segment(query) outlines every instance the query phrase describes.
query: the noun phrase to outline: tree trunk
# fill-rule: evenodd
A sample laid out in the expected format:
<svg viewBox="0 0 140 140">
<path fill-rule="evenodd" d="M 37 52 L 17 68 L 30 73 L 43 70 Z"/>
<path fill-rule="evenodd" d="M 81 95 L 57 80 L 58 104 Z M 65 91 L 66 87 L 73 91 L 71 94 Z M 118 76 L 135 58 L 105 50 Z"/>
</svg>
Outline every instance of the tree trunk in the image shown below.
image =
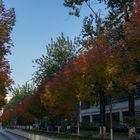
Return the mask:
<svg viewBox="0 0 140 140">
<path fill-rule="evenodd" d="M 80 136 L 80 118 L 81 106 L 81 101 L 79 101 L 78 109 L 78 113 L 77 124 L 77 136 Z"/>
<path fill-rule="evenodd" d="M 129 117 L 135 117 L 135 104 L 134 93 L 130 92 L 129 91 L 128 97 L 128 101 L 129 113 Z"/>
<path fill-rule="evenodd" d="M 106 130 L 105 123 L 105 99 L 104 92 L 100 91 L 99 95 L 100 93 L 100 133 L 101 139 L 104 139 L 105 131 Z"/>
<path fill-rule="evenodd" d="M 59 124 L 57 127 L 58 134 L 60 134 L 60 132 L 61 126 Z"/>
<path fill-rule="evenodd" d="M 134 131 L 135 133 L 135 101 L 134 94 L 132 91 L 128 93 L 128 103 L 129 115 L 130 121 L 129 134 L 129 139 Z"/>
</svg>

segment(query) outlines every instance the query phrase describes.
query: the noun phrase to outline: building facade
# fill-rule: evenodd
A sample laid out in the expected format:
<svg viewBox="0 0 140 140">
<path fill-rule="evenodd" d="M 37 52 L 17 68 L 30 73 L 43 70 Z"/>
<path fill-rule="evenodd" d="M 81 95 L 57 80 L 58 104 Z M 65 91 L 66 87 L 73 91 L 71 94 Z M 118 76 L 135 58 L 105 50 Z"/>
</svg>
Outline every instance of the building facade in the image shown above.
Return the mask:
<svg viewBox="0 0 140 140">
<path fill-rule="evenodd" d="M 126 97 L 120 97 L 113 100 L 112 107 L 113 126 L 118 128 L 127 127 L 126 122 L 125 120 L 128 115 L 128 98 Z M 99 105 L 96 106 L 91 104 L 91 102 L 85 102 L 83 106 L 85 107 L 81 107 L 80 115 L 80 119 L 81 123 L 91 124 L 95 126 L 93 127 L 98 127 L 100 123 L 100 109 Z M 139 121 L 140 119 L 140 92 L 135 95 L 135 116 L 137 121 L 138 119 L 138 124 L 137 122 L 138 128 L 140 125 Z M 106 105 L 106 114 L 105 118 L 106 120 L 106 124 L 109 128 L 110 122 L 110 106 L 108 105 Z"/>
</svg>

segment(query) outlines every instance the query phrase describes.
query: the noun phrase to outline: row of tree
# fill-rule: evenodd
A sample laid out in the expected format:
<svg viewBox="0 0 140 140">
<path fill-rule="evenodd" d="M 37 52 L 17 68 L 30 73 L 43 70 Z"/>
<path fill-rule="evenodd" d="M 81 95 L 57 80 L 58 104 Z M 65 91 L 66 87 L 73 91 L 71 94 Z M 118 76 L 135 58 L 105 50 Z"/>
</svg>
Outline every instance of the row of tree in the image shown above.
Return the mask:
<svg viewBox="0 0 140 140">
<path fill-rule="evenodd" d="M 4 125 L 14 126 L 17 125 L 29 125 L 33 124 L 35 119 L 37 118 L 40 119 L 40 107 L 41 109 L 40 97 L 37 92 L 36 94 L 34 86 L 26 83 L 25 85 L 16 87 L 13 91 L 12 89 L 13 98 L 9 101 L 9 103 L 4 106 L 4 112 L 1 118 L 2 121 Z"/>
<path fill-rule="evenodd" d="M 32 123 L 36 119 L 41 120 L 45 116 L 54 118 L 60 123 L 62 119 L 77 120 L 79 123 L 79 106 L 81 101 L 89 101 L 100 102 L 100 109 L 102 132 L 105 125 L 105 97 L 114 98 L 117 96 L 121 96 L 125 95 L 129 97 L 129 117 L 135 117 L 134 96 L 134 92 L 140 80 L 140 43 L 140 5 L 139 1 L 132 1 L 134 0 L 125 1 L 121 0 L 117 1 L 112 0 L 100 1 L 98 2 L 105 2 L 109 8 L 109 13 L 107 18 L 102 21 L 98 13 L 96 13 L 92 7 L 90 0 L 65 0 L 65 6 L 70 7 L 74 10 L 71 14 L 79 16 L 79 6 L 83 5 L 84 3 L 91 9 L 92 15 L 85 18 L 82 32 L 83 34 L 83 38 L 80 42 L 76 40 L 72 41 L 67 38 L 65 38 L 63 34 L 54 41 L 53 39 L 47 47 L 47 53 L 35 61 L 37 65 L 37 70 L 34 74 L 33 79 L 36 84 L 36 87 L 33 91 L 31 96 L 25 96 L 28 98 L 22 98 L 20 101 L 12 103 L 6 108 L 2 118 L 3 122 L 10 123 L 13 117 L 7 117 L 10 115 L 16 114 L 16 119 L 23 120 Z M 96 19 L 96 23 L 97 24 L 92 23 L 93 19 Z M 15 113 L 11 114 L 11 113 L 14 109 Z M 96 25 L 96 29 L 92 26 Z M 17 109 L 21 107 L 23 109 Z"/>
</svg>

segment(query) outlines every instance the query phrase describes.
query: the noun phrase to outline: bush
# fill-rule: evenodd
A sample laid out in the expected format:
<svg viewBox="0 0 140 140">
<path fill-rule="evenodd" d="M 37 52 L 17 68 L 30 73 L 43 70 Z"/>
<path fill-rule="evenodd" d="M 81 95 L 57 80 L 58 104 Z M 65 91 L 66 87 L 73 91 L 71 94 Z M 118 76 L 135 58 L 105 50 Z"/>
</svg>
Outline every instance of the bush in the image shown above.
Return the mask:
<svg viewBox="0 0 140 140">
<path fill-rule="evenodd" d="M 93 123 L 89 123 L 83 122 L 82 124 L 81 122 L 80 129 L 83 130 L 91 130 L 98 131 L 99 129 L 99 125 L 98 124 L 96 125 Z"/>
</svg>

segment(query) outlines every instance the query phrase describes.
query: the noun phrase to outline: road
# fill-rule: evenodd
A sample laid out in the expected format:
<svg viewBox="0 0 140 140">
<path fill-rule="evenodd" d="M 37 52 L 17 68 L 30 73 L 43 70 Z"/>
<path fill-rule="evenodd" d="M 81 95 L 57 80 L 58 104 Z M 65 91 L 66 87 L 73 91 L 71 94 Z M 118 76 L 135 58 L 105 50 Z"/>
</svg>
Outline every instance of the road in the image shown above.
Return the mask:
<svg viewBox="0 0 140 140">
<path fill-rule="evenodd" d="M 27 139 L 13 134 L 11 133 L 6 132 L 4 129 L 0 128 L 0 140 L 27 140 Z"/>
</svg>

